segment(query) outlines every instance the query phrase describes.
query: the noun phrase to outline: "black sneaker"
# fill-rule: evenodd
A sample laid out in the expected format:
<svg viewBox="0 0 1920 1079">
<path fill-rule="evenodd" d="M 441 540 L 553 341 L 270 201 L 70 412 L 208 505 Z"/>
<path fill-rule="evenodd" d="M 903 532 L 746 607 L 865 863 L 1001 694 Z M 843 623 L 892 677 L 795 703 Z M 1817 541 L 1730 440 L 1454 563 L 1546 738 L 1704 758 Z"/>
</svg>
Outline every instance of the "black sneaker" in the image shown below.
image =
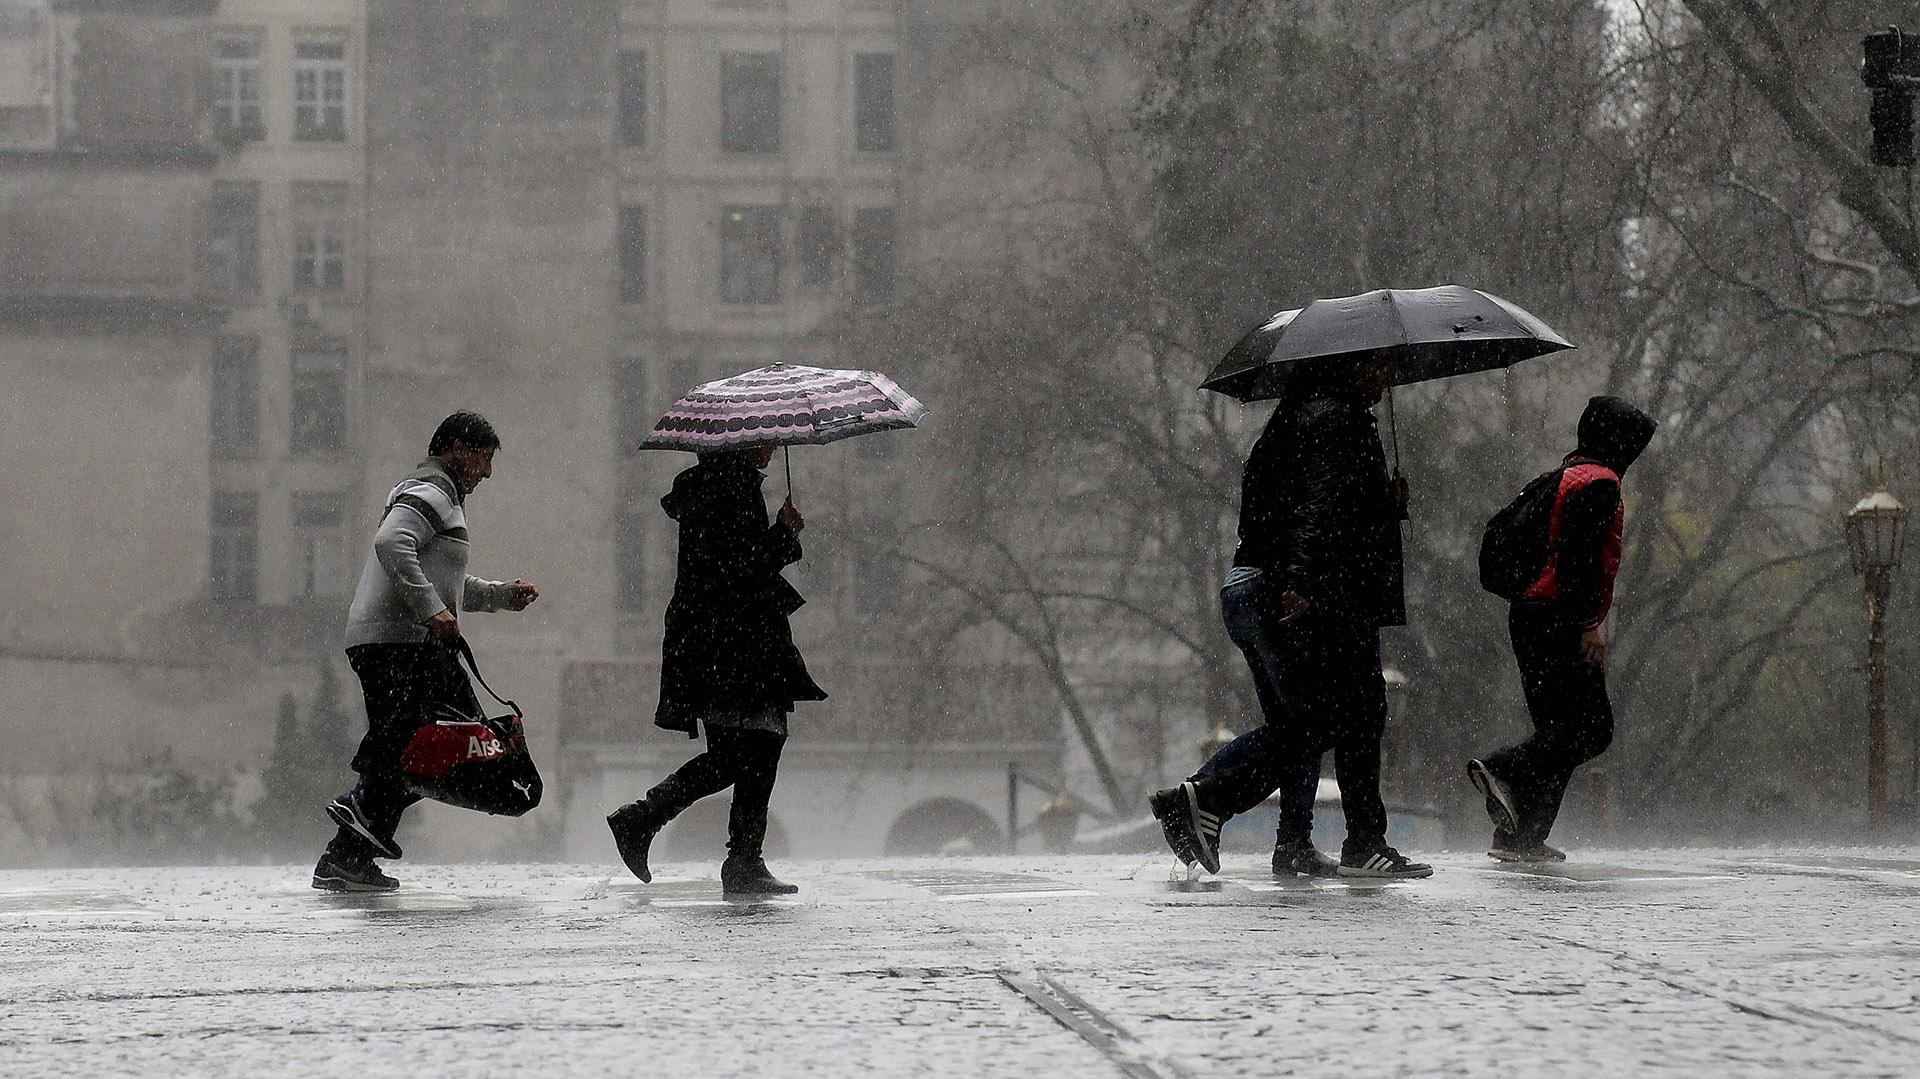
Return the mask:
<svg viewBox="0 0 1920 1079">
<path fill-rule="evenodd" d="M 1510 833 L 1518 831 L 1518 816 L 1510 788 L 1506 782 L 1496 777 L 1482 760 L 1474 759 L 1468 762 L 1467 771 L 1470 779 L 1485 799 L 1486 811 L 1497 829 Z"/>
<path fill-rule="evenodd" d="M 1496 860 L 1511 863 L 1552 863 L 1563 862 L 1567 859 L 1565 853 L 1544 843 L 1522 844 L 1497 832 L 1487 854 Z"/>
<path fill-rule="evenodd" d="M 1426 878 L 1432 875 L 1432 865 L 1412 861 L 1390 846 L 1382 845 L 1371 850 L 1354 853 L 1343 853 L 1338 872 L 1339 876 L 1352 877 L 1400 879 Z"/>
<path fill-rule="evenodd" d="M 397 890 L 399 882 L 381 871 L 370 859 L 362 860 L 340 857 L 330 853 L 323 853 L 314 869 L 311 885 L 316 889 L 338 892 L 385 892 Z"/>
<path fill-rule="evenodd" d="M 1340 863 L 1328 855 L 1314 848 L 1309 841 L 1300 843 L 1276 845 L 1273 855 L 1273 876 L 1331 877 L 1338 875 Z"/>
<path fill-rule="evenodd" d="M 1195 784 L 1189 781 L 1178 786 L 1157 791 L 1149 799 L 1150 809 L 1162 825 L 1165 838 L 1176 856 L 1189 865 L 1197 863 L 1210 873 L 1219 873 L 1218 841 L 1221 825 L 1220 819 L 1199 806 Z"/>
<path fill-rule="evenodd" d="M 730 857 L 722 862 L 721 877 L 724 895 L 733 897 L 767 895 L 789 895 L 799 892 L 798 886 L 780 880 L 773 876 L 762 858 Z"/>
<path fill-rule="evenodd" d="M 652 877 L 648 863 L 651 842 L 664 825 L 664 821 L 658 820 L 644 801 L 636 801 L 618 809 L 606 818 L 621 860 L 641 882 L 651 883 Z"/>
<path fill-rule="evenodd" d="M 361 837 L 372 846 L 377 856 L 395 859 L 403 858 L 401 847 L 390 837 L 382 837 L 376 833 L 371 823 L 361 810 L 356 796 L 351 792 L 334 799 L 326 808 L 327 814 L 335 823 Z"/>
</svg>

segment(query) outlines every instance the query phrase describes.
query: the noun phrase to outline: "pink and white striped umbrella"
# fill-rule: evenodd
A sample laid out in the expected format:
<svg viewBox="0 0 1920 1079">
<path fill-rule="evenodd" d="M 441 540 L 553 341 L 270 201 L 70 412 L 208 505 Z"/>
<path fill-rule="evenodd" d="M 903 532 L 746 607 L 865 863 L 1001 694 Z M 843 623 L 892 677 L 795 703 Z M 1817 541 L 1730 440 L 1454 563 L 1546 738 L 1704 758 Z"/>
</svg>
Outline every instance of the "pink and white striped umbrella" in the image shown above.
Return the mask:
<svg viewBox="0 0 1920 1079">
<path fill-rule="evenodd" d="M 656 424 L 640 448 L 711 452 L 763 446 L 819 445 L 877 431 L 915 427 L 930 411 L 886 376 L 874 371 L 838 370 L 779 363 L 699 386 L 682 396 Z"/>
</svg>

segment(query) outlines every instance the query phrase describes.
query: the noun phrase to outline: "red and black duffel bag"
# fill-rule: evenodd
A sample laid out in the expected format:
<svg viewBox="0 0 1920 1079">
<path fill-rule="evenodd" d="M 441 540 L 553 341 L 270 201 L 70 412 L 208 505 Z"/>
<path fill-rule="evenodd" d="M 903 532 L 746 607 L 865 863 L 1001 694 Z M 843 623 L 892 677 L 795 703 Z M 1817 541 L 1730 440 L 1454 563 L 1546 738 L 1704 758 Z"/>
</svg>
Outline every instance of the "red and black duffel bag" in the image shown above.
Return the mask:
<svg viewBox="0 0 1920 1079">
<path fill-rule="evenodd" d="M 461 638 L 454 645 L 475 677 L 494 699 L 512 710 L 510 714 L 494 718 L 476 714 L 470 717 L 448 716 L 426 724 L 415 733 L 401 756 L 401 772 L 409 789 L 421 796 L 459 807 L 499 815 L 520 816 L 540 804 L 544 786 L 527 748 L 519 706 L 495 693 L 478 670 L 470 646 Z"/>
</svg>

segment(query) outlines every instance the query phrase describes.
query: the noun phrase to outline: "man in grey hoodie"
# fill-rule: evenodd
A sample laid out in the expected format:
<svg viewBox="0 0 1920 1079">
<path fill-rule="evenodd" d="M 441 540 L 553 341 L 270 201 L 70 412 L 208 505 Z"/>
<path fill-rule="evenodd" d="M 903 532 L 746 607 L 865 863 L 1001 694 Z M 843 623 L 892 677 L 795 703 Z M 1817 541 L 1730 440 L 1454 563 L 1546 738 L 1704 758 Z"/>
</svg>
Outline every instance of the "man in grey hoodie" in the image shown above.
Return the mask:
<svg viewBox="0 0 1920 1079">
<path fill-rule="evenodd" d="M 326 807 L 339 830 L 314 867 L 313 888 L 337 891 L 386 891 L 398 886 L 373 860 L 403 856 L 394 836 L 403 812 L 419 798 L 406 788 L 400 772 L 400 757 L 415 732 L 443 711 L 464 718 L 479 712 L 477 700 L 451 646 L 461 635 L 456 611 L 522 611 L 540 596 L 529 581 L 495 582 L 466 575 L 470 546 L 463 499 L 492 474 L 492 459 L 501 442 L 489 422 L 476 413 L 461 411 L 448 416 L 432 434 L 426 460 L 390 492 L 349 611 L 345 643 L 350 665 L 362 683 L 369 728 L 351 764 L 360 777 L 355 787 Z"/>
</svg>

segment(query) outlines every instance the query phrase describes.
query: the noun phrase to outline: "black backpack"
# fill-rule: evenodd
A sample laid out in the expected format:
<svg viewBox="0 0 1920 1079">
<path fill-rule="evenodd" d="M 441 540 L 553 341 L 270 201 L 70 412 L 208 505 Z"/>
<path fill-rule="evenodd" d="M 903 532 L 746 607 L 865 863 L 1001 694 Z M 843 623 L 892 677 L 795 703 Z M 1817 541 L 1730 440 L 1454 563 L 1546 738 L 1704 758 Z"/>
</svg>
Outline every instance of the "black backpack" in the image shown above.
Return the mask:
<svg viewBox="0 0 1920 1079">
<path fill-rule="evenodd" d="M 1548 563 L 1551 519 L 1564 471 L 1563 466 L 1543 474 L 1530 481 L 1516 497 L 1489 519 L 1484 529 L 1479 555 L 1479 574 L 1481 586 L 1487 591 L 1515 603 L 1540 577 Z"/>
</svg>

